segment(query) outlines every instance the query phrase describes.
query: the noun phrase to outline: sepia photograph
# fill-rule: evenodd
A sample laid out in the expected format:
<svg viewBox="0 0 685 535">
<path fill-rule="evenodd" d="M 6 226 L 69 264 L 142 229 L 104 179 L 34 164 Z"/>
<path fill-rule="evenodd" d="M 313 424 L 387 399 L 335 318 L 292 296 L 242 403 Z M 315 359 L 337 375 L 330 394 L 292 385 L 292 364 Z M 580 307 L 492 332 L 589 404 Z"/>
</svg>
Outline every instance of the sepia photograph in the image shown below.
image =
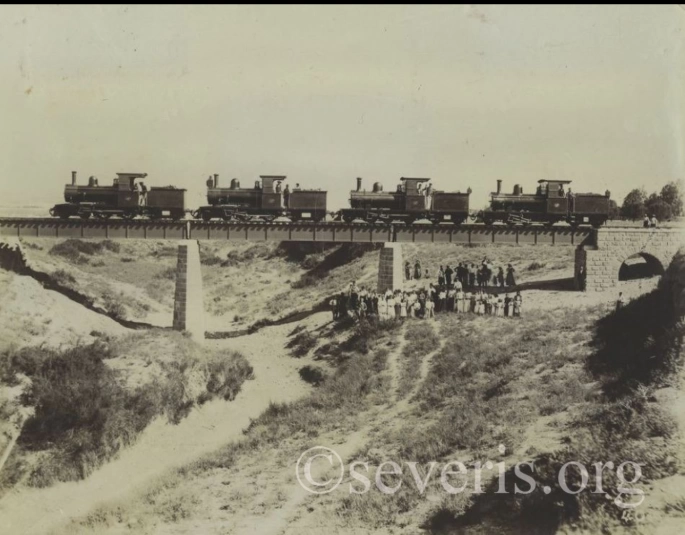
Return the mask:
<svg viewBox="0 0 685 535">
<path fill-rule="evenodd" d="M 0 7 L 0 474 L 0 535 L 683 535 L 685 524 L 685 5 L 301 4 L 7 4 Z"/>
</svg>

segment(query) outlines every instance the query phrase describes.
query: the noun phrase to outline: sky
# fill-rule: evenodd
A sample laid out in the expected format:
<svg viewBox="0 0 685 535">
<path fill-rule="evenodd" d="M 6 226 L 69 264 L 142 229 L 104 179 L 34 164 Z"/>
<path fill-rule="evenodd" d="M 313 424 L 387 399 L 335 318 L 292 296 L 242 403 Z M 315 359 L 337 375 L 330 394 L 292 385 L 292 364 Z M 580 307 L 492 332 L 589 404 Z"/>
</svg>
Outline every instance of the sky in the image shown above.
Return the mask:
<svg viewBox="0 0 685 535">
<path fill-rule="evenodd" d="M 644 187 L 650 192 L 685 176 L 685 7 L 677 5 L 533 5 L 257 6 L 55 5 L 0 6 L 0 165 L 1 205 L 63 203 L 63 189 L 75 169 L 82 184 L 92 174 L 108 185 L 117 172 L 147 172 L 147 185 L 187 187 L 187 208 L 205 204 L 207 175 L 218 173 L 224 185 L 237 176 L 245 188 L 262 174 L 285 174 L 292 186 L 327 189 L 329 209 L 345 207 L 358 175 L 367 187 L 377 180 L 391 191 L 402 176 L 432 177 L 435 189 L 449 191 L 472 189 L 471 208 L 484 207 L 499 178 L 509 193 L 517 182 L 531 192 L 539 179 L 571 179 L 573 192 L 610 192 L 619 203 L 631 188 Z"/>
</svg>

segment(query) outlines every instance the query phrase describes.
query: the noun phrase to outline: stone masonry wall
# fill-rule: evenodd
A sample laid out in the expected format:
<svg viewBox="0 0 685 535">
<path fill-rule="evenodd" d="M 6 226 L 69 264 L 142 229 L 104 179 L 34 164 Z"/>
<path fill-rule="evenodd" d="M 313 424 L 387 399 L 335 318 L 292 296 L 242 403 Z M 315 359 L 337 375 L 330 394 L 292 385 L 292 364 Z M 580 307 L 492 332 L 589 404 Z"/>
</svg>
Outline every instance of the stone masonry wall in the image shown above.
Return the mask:
<svg viewBox="0 0 685 535">
<path fill-rule="evenodd" d="M 188 331 L 194 340 L 201 342 L 204 338 L 205 331 L 202 281 L 200 268 L 199 245 L 197 241 L 191 240 L 185 240 L 179 245 L 176 275 L 176 284 L 173 323 L 173 330 Z"/>
<path fill-rule="evenodd" d="M 389 289 L 393 290 L 402 289 L 404 280 L 402 254 L 401 244 L 386 242 L 380 252 L 378 278 L 378 292 L 383 293 Z"/>
<path fill-rule="evenodd" d="M 582 252 L 576 252 L 576 274 L 584 258 L 586 270 L 586 291 L 600 291 L 616 286 L 621 265 L 630 256 L 640 253 L 651 255 L 658 260 L 664 268 L 668 267 L 678 248 L 685 243 L 685 229 L 606 229 L 597 229 L 596 247 L 584 245 L 579 247 Z"/>
</svg>

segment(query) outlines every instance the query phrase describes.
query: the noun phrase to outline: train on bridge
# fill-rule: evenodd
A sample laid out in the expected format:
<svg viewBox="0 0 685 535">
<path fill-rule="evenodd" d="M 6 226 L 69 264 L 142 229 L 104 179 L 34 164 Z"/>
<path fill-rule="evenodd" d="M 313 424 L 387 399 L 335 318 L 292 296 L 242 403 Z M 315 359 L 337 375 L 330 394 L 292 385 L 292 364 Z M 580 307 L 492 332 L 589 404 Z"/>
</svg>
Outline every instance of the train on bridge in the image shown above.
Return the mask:
<svg viewBox="0 0 685 535">
<path fill-rule="evenodd" d="M 535 194 L 524 194 L 520 185 L 516 184 L 512 194 L 501 193 L 501 180 L 497 180 L 497 191 L 492 193 L 488 208 L 475 214 L 470 212 L 470 197 L 472 190 L 450 192 L 433 189 L 430 178 L 402 177 L 395 190 L 385 192 L 381 183 L 375 181 L 370 192 L 362 188 L 362 178 L 357 178 L 356 189 L 350 192 L 349 207 L 334 213 L 329 212 L 327 206 L 327 192 L 320 189 L 302 189 L 298 183 L 291 192 L 289 185 L 283 186 L 285 175 L 261 175 L 252 187 L 242 188 L 238 179 L 232 179 L 228 187 L 220 187 L 217 173 L 207 180 L 207 204 L 191 210 L 185 208 L 185 189 L 169 186 L 148 188 L 142 181 L 147 173 L 118 173 L 111 186 L 99 186 L 97 178 L 91 176 L 87 185 L 76 185 L 76 172 L 72 172 L 72 182 L 64 187 L 64 203 L 55 205 L 50 211 L 51 216 L 66 219 L 71 217 L 107 219 L 117 217 L 130 220 L 137 217 L 154 220 L 180 220 L 188 213 L 195 219 L 205 221 L 220 220 L 228 222 L 273 222 L 279 219 L 294 222 L 322 222 L 326 220 L 375 224 L 403 223 L 409 225 L 421 220 L 436 224 L 446 223 L 458 226 L 469 220 L 487 225 L 499 223 L 511 226 L 546 225 L 565 222 L 573 227 L 584 226 L 599 227 L 610 218 L 610 193 L 572 193 L 569 185 L 572 181 L 540 180 Z"/>
</svg>

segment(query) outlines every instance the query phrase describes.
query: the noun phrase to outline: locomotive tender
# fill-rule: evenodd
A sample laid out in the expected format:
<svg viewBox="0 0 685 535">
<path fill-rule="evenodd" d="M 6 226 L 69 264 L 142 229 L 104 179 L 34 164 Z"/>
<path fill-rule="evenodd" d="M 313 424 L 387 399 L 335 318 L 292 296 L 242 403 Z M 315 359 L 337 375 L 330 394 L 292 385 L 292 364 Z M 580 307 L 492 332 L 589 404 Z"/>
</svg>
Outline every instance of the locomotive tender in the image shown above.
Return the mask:
<svg viewBox="0 0 685 535">
<path fill-rule="evenodd" d="M 285 175 L 261 175 L 252 188 L 242 188 L 237 178 L 232 179 L 229 187 L 219 187 L 219 174 L 207 179 L 207 205 L 190 212 L 194 218 L 208 221 L 217 218 L 227 221 L 273 221 L 279 217 L 286 217 L 295 222 L 322 222 L 327 216 L 327 192 L 320 190 L 282 187 Z M 381 183 L 375 181 L 371 191 L 362 190 L 362 179 L 357 177 L 357 188 L 350 193 L 349 206 L 332 215 L 334 219 L 350 223 L 357 220 L 372 224 L 399 221 L 409 225 L 419 220 L 427 220 L 433 224 L 446 223 L 460 225 L 469 218 L 470 187 L 465 193 L 433 190 L 429 178 L 402 177 L 395 191 L 385 192 Z M 77 185 L 74 170 L 71 183 L 65 186 L 64 195 L 65 202 L 50 209 L 51 216 L 65 219 L 76 216 L 86 219 L 93 217 L 105 220 L 115 216 L 129 220 L 139 216 L 155 220 L 163 218 L 180 219 L 185 215 L 185 190 L 174 186 L 146 188 L 136 181 L 147 177 L 147 173 L 118 173 L 111 186 L 100 186 L 95 177 L 90 177 L 88 185 Z M 546 224 L 550 226 L 558 222 L 565 222 L 575 228 L 580 225 L 600 226 L 608 220 L 611 212 L 610 191 L 604 194 L 571 192 L 569 180 L 539 180 L 535 194 L 524 194 L 520 184 L 515 184 L 512 194 L 502 193 L 502 180 L 497 180 L 497 191 L 492 193 L 488 208 L 478 213 L 476 220 L 488 225 L 500 222 L 510 225 Z"/>
<path fill-rule="evenodd" d="M 384 192 L 382 185 L 378 182 L 374 183 L 372 191 L 362 191 L 362 179 L 357 177 L 357 191 L 351 191 L 350 202 L 350 208 L 341 210 L 339 218 L 346 222 L 351 222 L 357 218 L 370 223 L 383 222 L 388 223 L 397 219 L 411 225 L 415 220 L 426 219 L 436 224 L 443 222 L 450 222 L 456 225 L 463 223 L 469 217 L 469 197 L 471 193 L 470 187 L 466 193 L 456 192 L 432 191 L 429 178 L 414 178 L 402 177 L 395 192 Z"/>
<path fill-rule="evenodd" d="M 192 212 L 193 217 L 207 221 L 218 218 L 228 221 L 272 221 L 278 217 L 287 217 L 292 221 L 307 221 L 320 222 L 326 218 L 327 192 L 319 190 L 301 190 L 298 184 L 292 192 L 287 185 L 284 191 L 281 184 L 287 177 L 283 175 L 260 175 L 261 182 L 256 180 L 254 188 L 241 188 L 238 179 L 232 178 L 229 188 L 219 188 L 217 174 L 207 180 L 207 196 L 208 206 L 203 206 Z"/>
<path fill-rule="evenodd" d="M 589 224 L 596 228 L 600 226 L 608 220 L 610 213 L 610 192 L 606 190 L 605 194 L 585 193 L 573 193 L 570 188 L 565 192 L 564 186 L 570 184 L 570 180 L 539 180 L 535 194 L 524 194 L 520 185 L 516 184 L 512 194 L 501 193 L 501 180 L 497 180 L 497 191 L 492 193 L 489 208 L 481 212 L 478 218 L 487 225 L 498 221 L 513 225 L 518 224 L 543 223 L 550 226 L 558 222 L 564 221 L 573 227 L 583 224 Z"/>
<path fill-rule="evenodd" d="M 72 216 L 78 216 L 88 220 L 91 216 L 105 220 L 115 215 L 129 220 L 139 216 L 155 219 L 169 218 L 175 221 L 184 217 L 185 189 L 180 189 L 173 186 L 161 187 L 152 187 L 145 195 L 136 188 L 135 180 L 147 177 L 147 173 L 118 173 L 111 186 L 100 186 L 94 176 L 90 177 L 89 185 L 76 185 L 76 171 L 72 171 L 72 183 L 65 185 L 64 196 L 66 203 L 56 205 L 49 210 L 51 216 L 66 219 Z"/>
</svg>

